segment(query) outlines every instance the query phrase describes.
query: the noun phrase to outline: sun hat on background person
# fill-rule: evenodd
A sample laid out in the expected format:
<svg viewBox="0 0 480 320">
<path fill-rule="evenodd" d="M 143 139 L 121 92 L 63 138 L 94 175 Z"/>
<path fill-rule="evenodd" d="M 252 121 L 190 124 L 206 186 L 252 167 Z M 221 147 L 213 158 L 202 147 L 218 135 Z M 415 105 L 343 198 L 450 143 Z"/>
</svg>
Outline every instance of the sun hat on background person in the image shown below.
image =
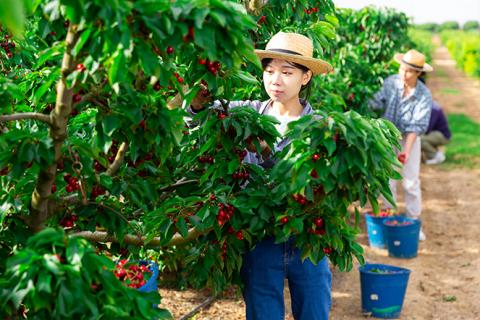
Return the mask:
<svg viewBox="0 0 480 320">
<path fill-rule="evenodd" d="M 409 67 L 410 68 L 420 72 L 431 72 L 434 70 L 432 66 L 425 62 L 425 57 L 426 56 L 414 49 L 412 49 L 404 53 L 396 53 L 394 56 L 394 60 L 401 64 Z"/>
</svg>

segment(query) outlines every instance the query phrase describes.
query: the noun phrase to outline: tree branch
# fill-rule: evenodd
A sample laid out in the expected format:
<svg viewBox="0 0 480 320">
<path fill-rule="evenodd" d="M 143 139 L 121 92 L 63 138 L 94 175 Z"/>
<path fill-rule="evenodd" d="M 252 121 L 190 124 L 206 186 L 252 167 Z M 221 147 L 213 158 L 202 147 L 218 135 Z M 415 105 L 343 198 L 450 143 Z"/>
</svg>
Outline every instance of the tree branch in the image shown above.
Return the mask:
<svg viewBox="0 0 480 320">
<path fill-rule="evenodd" d="M 198 182 L 199 181 L 195 179 L 191 180 L 186 180 L 186 178 L 184 177 L 182 178 L 176 182 L 170 185 L 165 186 L 159 189 L 160 192 L 163 192 L 176 187 L 192 183 Z"/>
<path fill-rule="evenodd" d="M 113 162 L 109 167 L 106 172 L 106 176 L 111 176 L 115 175 L 118 170 L 123 162 L 126 150 L 127 150 L 128 146 L 127 146 L 126 142 L 122 142 L 118 150 L 115 158 Z"/>
<path fill-rule="evenodd" d="M 146 243 L 146 237 L 141 237 L 133 235 L 128 234 L 124 236 L 123 242 L 127 244 L 131 244 L 139 246 L 156 247 L 168 247 L 176 245 L 180 245 L 194 240 L 203 234 L 209 231 L 208 230 L 201 232 L 194 228 L 189 230 L 187 237 L 183 237 L 179 234 L 175 234 L 171 240 L 165 245 L 161 245 L 161 240 L 158 236 Z M 82 231 L 71 234 L 72 236 L 76 236 L 84 238 L 91 241 L 98 242 L 111 242 L 116 243 L 120 242 L 115 235 L 110 235 L 106 232 L 100 231 L 90 232 L 92 231 Z"/>
<path fill-rule="evenodd" d="M 206 299 L 199 305 L 189 312 L 180 318 L 179 320 L 188 320 L 190 319 L 203 309 L 205 308 L 214 302 L 217 298 L 216 294 L 215 296 L 211 296 Z"/>
<path fill-rule="evenodd" d="M 7 115 L 4 115 L 0 116 L 0 122 L 12 121 L 29 119 L 38 120 L 48 124 L 51 125 L 51 121 L 50 116 L 45 114 L 34 112 L 27 112 L 25 113 L 19 113 Z"/>
<path fill-rule="evenodd" d="M 56 91 L 57 91 L 55 108 L 50 114 L 50 120 L 49 136 L 52 138 L 54 147 L 54 160 L 52 164 L 41 168 L 37 180 L 35 188 L 33 192 L 30 210 L 30 215 L 26 216 L 28 226 L 35 231 L 43 230 L 45 221 L 52 215 L 55 210 L 49 204 L 49 199 L 51 195 L 51 187 L 55 179 L 57 168 L 57 163 L 60 159 L 62 155 L 62 146 L 67 136 L 67 125 L 72 109 L 72 102 L 73 88 L 69 88 L 67 84 L 67 78 L 74 68 L 75 64 L 74 58 L 71 53 L 78 39 L 79 35 L 76 30 L 78 26 L 74 24 L 70 24 L 66 37 L 66 46 L 62 61 L 61 74 L 61 79 L 57 82 Z"/>
</svg>

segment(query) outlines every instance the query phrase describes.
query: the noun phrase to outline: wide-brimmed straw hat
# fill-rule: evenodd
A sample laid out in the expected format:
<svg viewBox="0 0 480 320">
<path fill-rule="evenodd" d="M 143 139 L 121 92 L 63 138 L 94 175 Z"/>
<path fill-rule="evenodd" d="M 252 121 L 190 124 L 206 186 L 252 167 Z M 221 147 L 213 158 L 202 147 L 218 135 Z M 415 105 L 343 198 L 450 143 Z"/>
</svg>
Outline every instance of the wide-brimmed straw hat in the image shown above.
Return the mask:
<svg viewBox="0 0 480 320">
<path fill-rule="evenodd" d="M 425 56 L 421 53 L 416 50 L 413 49 L 408 51 L 404 54 L 400 53 L 396 53 L 394 56 L 395 61 L 396 61 L 401 64 L 403 64 L 415 70 L 425 72 L 429 72 L 433 71 L 433 67 L 426 63 L 425 60 Z"/>
<path fill-rule="evenodd" d="M 279 32 L 273 36 L 267 44 L 265 50 L 255 50 L 256 55 L 258 56 L 260 60 L 267 58 L 278 59 L 282 59 L 302 65 L 310 69 L 314 75 L 329 72 L 333 70 L 332 66 L 324 60 L 313 58 L 313 43 L 309 38 L 303 35 L 295 33 L 289 33 Z"/>
</svg>

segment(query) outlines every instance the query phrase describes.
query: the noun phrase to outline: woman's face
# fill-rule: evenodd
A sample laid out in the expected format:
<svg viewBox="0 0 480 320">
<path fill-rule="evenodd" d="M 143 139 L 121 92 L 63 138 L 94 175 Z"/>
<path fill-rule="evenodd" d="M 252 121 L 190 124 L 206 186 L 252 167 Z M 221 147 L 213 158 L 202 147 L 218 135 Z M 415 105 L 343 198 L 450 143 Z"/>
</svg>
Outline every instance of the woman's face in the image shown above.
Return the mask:
<svg viewBox="0 0 480 320">
<path fill-rule="evenodd" d="M 400 64 L 399 70 L 399 74 L 401 79 L 403 83 L 411 87 L 415 85 L 416 85 L 417 78 L 418 78 L 421 72 L 418 71 L 407 66 L 403 64 Z"/>
<path fill-rule="evenodd" d="M 265 89 L 270 98 L 275 102 L 287 103 L 293 100 L 298 100 L 301 87 L 307 84 L 312 75 L 311 71 L 306 72 L 292 65 L 285 60 L 277 59 L 273 59 L 265 68 L 263 74 L 263 80 Z"/>
</svg>

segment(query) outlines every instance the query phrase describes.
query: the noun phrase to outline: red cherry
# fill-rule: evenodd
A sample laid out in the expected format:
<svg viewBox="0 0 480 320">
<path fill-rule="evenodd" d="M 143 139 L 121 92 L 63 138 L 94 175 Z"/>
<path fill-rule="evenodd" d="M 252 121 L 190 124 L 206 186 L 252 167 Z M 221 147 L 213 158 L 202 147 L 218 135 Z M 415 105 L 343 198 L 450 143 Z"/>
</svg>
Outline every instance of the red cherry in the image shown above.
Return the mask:
<svg viewBox="0 0 480 320">
<path fill-rule="evenodd" d="M 188 29 L 188 35 L 193 41 L 194 37 L 194 27 L 192 26 L 191 25 Z"/>
<path fill-rule="evenodd" d="M 155 91 L 159 91 L 160 90 L 162 86 L 157 82 L 156 82 L 153 87 L 154 92 Z"/>
<path fill-rule="evenodd" d="M 322 218 L 318 217 L 315 217 L 313 221 L 316 226 L 316 227 L 321 228 L 324 226 L 324 220 Z"/>
<path fill-rule="evenodd" d="M 81 94 L 77 93 L 73 95 L 72 99 L 73 103 L 77 103 L 81 101 L 82 99 L 82 98 Z"/>
<path fill-rule="evenodd" d="M 177 79 L 180 84 L 181 84 L 185 81 L 184 80 L 182 77 L 178 77 Z"/>
<path fill-rule="evenodd" d="M 244 237 L 242 231 L 238 231 L 236 234 L 236 238 L 239 240 L 244 240 Z"/>
<path fill-rule="evenodd" d="M 333 248 L 329 247 L 327 247 L 323 249 L 323 252 L 328 255 L 332 253 L 333 252 Z"/>
<path fill-rule="evenodd" d="M 51 187 L 51 193 L 55 193 L 57 188 L 56 189 L 56 185 L 54 182 Z"/>
<path fill-rule="evenodd" d="M 199 64 L 201 65 L 205 65 L 207 61 L 206 59 L 199 58 L 198 61 Z"/>
<path fill-rule="evenodd" d="M 257 24 L 261 25 L 262 24 L 266 21 L 266 16 L 264 15 L 262 16 L 258 19 Z"/>
<path fill-rule="evenodd" d="M 282 224 L 286 224 L 289 220 L 288 217 L 282 217 L 280 220 L 280 221 Z"/>
<path fill-rule="evenodd" d="M 168 46 L 166 51 L 168 55 L 169 54 L 172 54 L 174 52 L 174 48 L 172 46 Z"/>
<path fill-rule="evenodd" d="M 216 200 L 216 196 L 213 194 L 212 194 L 209 199 L 212 201 L 215 201 Z"/>
<path fill-rule="evenodd" d="M 210 72 L 211 73 L 214 75 L 218 74 L 217 73 L 217 69 L 215 67 L 211 66 L 212 67 L 208 67 L 208 69 Z"/>
<path fill-rule="evenodd" d="M 319 154 L 315 154 L 312 156 L 312 160 L 315 162 L 319 160 L 320 159 L 320 155 Z"/>
<path fill-rule="evenodd" d="M 219 113 L 217 116 L 218 119 L 221 120 L 225 119 L 226 118 L 226 114 L 222 112 L 223 113 Z"/>
<path fill-rule="evenodd" d="M 318 174 L 316 170 L 317 169 L 313 169 L 311 172 L 310 176 L 311 174 L 311 178 L 312 177 L 316 179 L 317 178 L 319 178 Z"/>
<path fill-rule="evenodd" d="M 76 69 L 76 70 L 80 72 L 84 72 L 86 70 L 85 66 L 81 63 L 79 64 L 77 64 Z"/>
<path fill-rule="evenodd" d="M 4 176 L 8 174 L 9 170 L 9 169 L 8 167 L 4 167 L 4 168 L 0 170 L 0 176 Z"/>
<path fill-rule="evenodd" d="M 12 52 L 8 52 L 7 55 L 7 56 L 9 59 L 13 57 L 13 53 Z"/>
</svg>

